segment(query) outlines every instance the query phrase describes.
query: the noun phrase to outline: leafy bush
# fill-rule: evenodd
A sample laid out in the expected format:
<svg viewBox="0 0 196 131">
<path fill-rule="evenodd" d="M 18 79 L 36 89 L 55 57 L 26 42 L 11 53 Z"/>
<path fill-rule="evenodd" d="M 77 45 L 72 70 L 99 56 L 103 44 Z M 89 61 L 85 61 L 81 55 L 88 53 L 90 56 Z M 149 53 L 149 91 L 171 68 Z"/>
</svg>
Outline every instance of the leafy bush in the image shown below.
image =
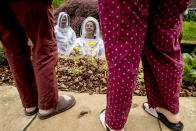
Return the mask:
<svg viewBox="0 0 196 131">
<path fill-rule="evenodd" d="M 196 22 L 192 21 L 188 22 L 189 21 L 183 21 L 183 27 L 182 28 L 184 33 L 183 34 L 183 40 L 196 41 Z"/>
<path fill-rule="evenodd" d="M 69 73 L 73 76 L 78 76 L 82 74 L 84 72 L 77 66 L 72 67 L 69 71 Z"/>
<path fill-rule="evenodd" d="M 192 54 L 185 53 L 183 54 L 184 64 L 185 62 L 184 69 L 183 80 L 186 81 L 190 82 L 192 84 L 196 83 L 196 46 L 194 50 L 192 53 Z"/>
<path fill-rule="evenodd" d="M 196 21 L 196 15 L 190 14 L 186 14 L 188 15 L 183 15 L 183 21 Z"/>
<path fill-rule="evenodd" d="M 142 63 L 140 60 L 139 70 L 138 79 L 141 84 L 144 84 L 144 76 Z"/>
<path fill-rule="evenodd" d="M 0 64 L 1 66 L 4 62 L 5 64 L 6 58 L 6 57 L 1 46 L 1 42 L 0 45 Z"/>
<path fill-rule="evenodd" d="M 53 8 L 55 9 L 59 7 L 59 5 L 60 5 L 67 0 L 53 0 Z"/>
<path fill-rule="evenodd" d="M 192 54 L 196 56 L 196 47 L 195 47 L 192 53 Z"/>
<path fill-rule="evenodd" d="M 81 36 L 80 35 L 80 31 L 82 23 L 86 18 L 90 16 L 96 18 L 98 20 L 99 20 L 98 9 L 97 0 L 65 0 L 67 1 L 61 4 L 54 12 L 55 24 L 57 24 L 57 22 L 58 16 L 60 12 L 65 12 L 69 14 L 70 18 L 70 25 L 75 32 L 77 37 Z"/>
</svg>

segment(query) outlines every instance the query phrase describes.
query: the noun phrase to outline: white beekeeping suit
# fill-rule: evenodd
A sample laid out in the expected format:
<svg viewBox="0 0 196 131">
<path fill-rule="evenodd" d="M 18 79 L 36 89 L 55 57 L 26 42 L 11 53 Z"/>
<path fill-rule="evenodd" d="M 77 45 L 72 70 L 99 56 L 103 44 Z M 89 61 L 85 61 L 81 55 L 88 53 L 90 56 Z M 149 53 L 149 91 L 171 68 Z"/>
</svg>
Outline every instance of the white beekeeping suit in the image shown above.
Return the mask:
<svg viewBox="0 0 196 131">
<path fill-rule="evenodd" d="M 70 18 L 68 14 L 64 12 L 60 12 L 62 13 L 59 13 L 57 24 L 55 27 L 55 32 L 57 41 L 58 49 L 58 53 L 59 53 L 63 54 L 68 55 L 72 52 L 74 44 L 76 39 L 76 35 L 74 31 L 70 26 Z M 62 28 L 62 21 L 63 17 L 66 17 L 67 22 L 65 28 Z"/>
<path fill-rule="evenodd" d="M 98 21 L 94 18 L 93 17 L 90 17 L 86 18 L 82 24 L 81 31 L 81 37 L 77 38 L 76 41 L 75 46 L 73 47 L 78 47 L 80 51 L 81 55 L 85 55 L 89 54 L 87 55 L 98 56 L 105 56 L 105 52 L 103 40 L 100 37 L 100 29 Z M 85 27 L 88 22 L 93 22 L 96 27 L 94 28 L 96 28 L 96 32 L 94 34 L 94 39 L 90 39 L 86 38 L 86 31 Z"/>
</svg>

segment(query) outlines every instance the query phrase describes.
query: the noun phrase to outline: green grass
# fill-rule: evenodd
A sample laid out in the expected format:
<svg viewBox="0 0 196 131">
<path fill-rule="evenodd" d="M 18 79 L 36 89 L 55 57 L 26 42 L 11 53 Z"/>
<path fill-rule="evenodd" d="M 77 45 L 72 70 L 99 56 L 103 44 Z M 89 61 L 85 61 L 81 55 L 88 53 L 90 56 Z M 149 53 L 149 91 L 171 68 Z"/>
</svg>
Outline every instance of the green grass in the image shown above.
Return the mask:
<svg viewBox="0 0 196 131">
<path fill-rule="evenodd" d="M 67 0 L 53 0 L 53 8 L 55 9 L 59 7 L 59 5 L 60 5 Z"/>
<path fill-rule="evenodd" d="M 196 41 L 196 22 L 192 21 L 189 22 L 185 21 L 183 23 L 183 27 L 182 28 L 184 32 L 183 40 L 185 40 Z"/>
</svg>

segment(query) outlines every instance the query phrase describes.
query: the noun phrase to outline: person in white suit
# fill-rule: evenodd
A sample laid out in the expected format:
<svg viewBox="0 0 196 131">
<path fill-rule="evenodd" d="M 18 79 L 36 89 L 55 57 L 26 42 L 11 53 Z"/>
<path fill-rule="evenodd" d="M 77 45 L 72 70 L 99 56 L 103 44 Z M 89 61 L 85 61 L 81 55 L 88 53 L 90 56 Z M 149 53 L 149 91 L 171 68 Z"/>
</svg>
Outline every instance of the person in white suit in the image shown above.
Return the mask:
<svg viewBox="0 0 196 131">
<path fill-rule="evenodd" d="M 70 26 L 70 17 L 67 13 L 63 12 L 59 13 L 57 24 L 55 27 L 55 32 L 57 41 L 58 49 L 58 53 L 66 55 L 70 55 L 71 51 L 72 52 L 74 44 L 76 39 L 76 35 L 74 31 Z"/>
<path fill-rule="evenodd" d="M 85 55 L 100 56 L 105 56 L 105 52 L 103 40 L 100 37 L 100 30 L 99 23 L 96 19 L 92 17 L 87 17 L 82 24 L 81 31 L 81 37 L 77 38 L 74 47 L 78 48 L 79 51 L 81 55 Z"/>
</svg>

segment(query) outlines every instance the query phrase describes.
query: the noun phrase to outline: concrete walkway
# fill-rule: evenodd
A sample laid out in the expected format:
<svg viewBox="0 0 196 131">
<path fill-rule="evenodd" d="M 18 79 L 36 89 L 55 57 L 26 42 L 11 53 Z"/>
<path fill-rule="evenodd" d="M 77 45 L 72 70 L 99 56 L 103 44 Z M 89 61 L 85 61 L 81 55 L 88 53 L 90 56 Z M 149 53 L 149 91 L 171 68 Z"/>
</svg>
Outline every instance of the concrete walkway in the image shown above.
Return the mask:
<svg viewBox="0 0 196 131">
<path fill-rule="evenodd" d="M 106 103 L 105 99 L 106 95 L 93 95 L 63 92 L 59 92 L 59 94 L 70 94 L 75 96 L 77 101 L 76 105 L 71 109 L 65 112 L 46 120 L 39 120 L 36 115 L 28 117 L 23 114 L 23 108 L 21 105 L 18 93 L 15 87 L 9 87 L 0 87 L 0 131 L 24 131 L 22 130 L 31 131 L 104 131 L 104 130 L 100 123 L 99 118 L 99 112 L 104 108 Z M 125 128 L 126 131 L 168 131 L 170 130 L 166 127 L 159 121 L 153 117 L 147 114 L 141 107 L 142 103 L 146 101 L 146 97 L 134 96 L 133 101 L 132 109 Z M 187 97 L 180 99 L 180 112 L 181 118 L 185 126 L 184 131 L 196 131 L 196 97 Z"/>
</svg>

